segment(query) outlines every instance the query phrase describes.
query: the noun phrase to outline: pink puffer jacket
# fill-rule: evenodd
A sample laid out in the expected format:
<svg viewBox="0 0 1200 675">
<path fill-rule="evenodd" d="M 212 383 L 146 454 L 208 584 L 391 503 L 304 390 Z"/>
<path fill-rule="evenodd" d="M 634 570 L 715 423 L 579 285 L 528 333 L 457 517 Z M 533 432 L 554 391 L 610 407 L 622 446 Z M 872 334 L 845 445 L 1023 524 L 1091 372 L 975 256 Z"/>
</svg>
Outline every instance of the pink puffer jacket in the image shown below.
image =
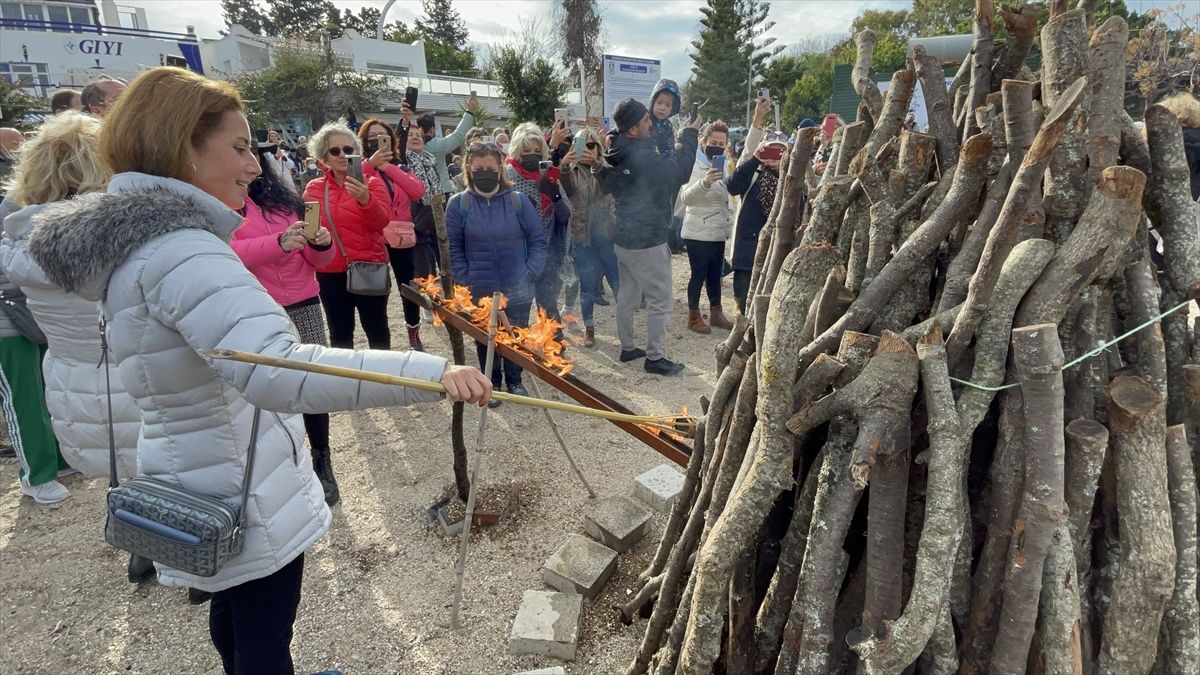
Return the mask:
<svg viewBox="0 0 1200 675">
<path fill-rule="evenodd" d="M 377 176 L 383 182 L 391 197 L 389 224 L 384 231 L 384 237 L 388 244 L 394 248 L 408 248 L 415 245 L 416 240 L 411 217 L 410 204 L 424 195 L 426 189 L 424 183 L 411 172 L 403 170 L 396 164 L 385 164 L 381 173 L 368 162 L 364 161 L 362 166 L 365 177 Z"/>
<path fill-rule="evenodd" d="M 284 307 L 318 296 L 319 288 L 315 278 L 316 268 L 330 263 L 335 255 L 332 244 L 324 250 L 318 250 L 309 245 L 301 249 L 285 253 L 279 244 L 279 237 L 287 227 L 300 219 L 293 213 L 283 215 L 272 212 L 264 212 L 247 197 L 245 201 L 246 221 L 233 235 L 230 245 L 246 267 L 255 276 L 275 301 Z"/>
</svg>

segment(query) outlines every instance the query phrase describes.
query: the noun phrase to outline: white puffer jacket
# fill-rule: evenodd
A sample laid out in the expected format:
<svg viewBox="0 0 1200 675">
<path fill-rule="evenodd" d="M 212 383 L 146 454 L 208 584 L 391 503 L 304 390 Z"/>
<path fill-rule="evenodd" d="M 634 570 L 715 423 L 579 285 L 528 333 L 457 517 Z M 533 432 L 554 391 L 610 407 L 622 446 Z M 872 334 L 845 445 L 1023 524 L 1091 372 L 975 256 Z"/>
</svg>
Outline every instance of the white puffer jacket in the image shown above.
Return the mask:
<svg viewBox="0 0 1200 675">
<path fill-rule="evenodd" d="M 47 207 L 33 219 L 34 227 L 27 239 L 29 252 L 53 284 L 88 299 L 100 299 L 109 323 L 109 339 L 123 382 L 141 410 L 143 426 L 138 449 L 139 471 L 196 493 L 221 498 L 236 507 L 244 474 L 254 406 L 279 413 L 262 415 L 243 550 L 212 578 L 202 578 L 159 566 L 160 583 L 215 592 L 270 575 L 296 558 L 327 531 L 331 517 L 303 441 L 299 413 L 324 413 L 438 400 L 439 394 L 207 358 L 209 349 L 226 348 L 435 381 L 440 380 L 446 360 L 421 353 L 340 350 L 300 343 L 287 316 L 227 245 L 243 218 L 206 193 L 176 180 L 125 172 L 113 177 L 107 194 L 92 194 Z"/>
<path fill-rule="evenodd" d="M 27 306 L 47 338 L 48 348 L 42 364 L 45 384 L 45 399 L 62 455 L 71 466 L 89 476 L 108 476 L 110 464 L 105 370 L 100 367 L 102 352 L 99 328 L 100 307 L 98 302 L 67 293 L 50 283 L 28 253 L 25 240 L 32 226 L 32 216 L 44 209 L 41 205 L 27 207 L 9 215 L 3 221 L 3 235 L 0 239 L 0 265 L 27 296 Z M 134 400 L 126 393 L 115 364 L 109 363 L 118 476 L 125 479 L 136 474 L 136 451 L 141 422 L 140 412 Z"/>
<path fill-rule="evenodd" d="M 732 233 L 733 225 L 733 216 L 729 193 L 723 181 L 718 181 L 709 186 L 704 186 L 704 178 L 712 167 L 711 162 L 699 149 L 689 182 L 681 189 L 680 200 L 686 208 L 682 226 L 682 238 L 709 242 L 726 241 Z M 728 176 L 729 162 L 727 162 L 725 175 Z"/>
</svg>

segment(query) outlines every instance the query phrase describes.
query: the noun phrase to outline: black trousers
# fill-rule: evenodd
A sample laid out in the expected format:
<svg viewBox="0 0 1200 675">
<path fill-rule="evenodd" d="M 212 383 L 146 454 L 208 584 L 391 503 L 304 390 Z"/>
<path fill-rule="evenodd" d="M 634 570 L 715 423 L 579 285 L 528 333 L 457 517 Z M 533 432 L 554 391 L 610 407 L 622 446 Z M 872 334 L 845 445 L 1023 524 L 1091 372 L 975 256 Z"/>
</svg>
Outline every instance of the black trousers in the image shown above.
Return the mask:
<svg viewBox="0 0 1200 675">
<path fill-rule="evenodd" d="M 293 627 L 301 594 L 304 555 L 300 554 L 295 560 L 269 576 L 244 583 L 214 594 L 211 600 L 209 623 L 210 636 L 221 658 L 226 675 L 295 675 L 290 646 L 293 635 Z"/>
<path fill-rule="evenodd" d="M 390 350 L 390 332 L 387 316 L 388 296 L 368 296 L 353 294 L 346 291 L 346 273 L 317 273 L 321 299 L 329 329 L 330 347 L 353 349 L 356 310 L 371 349 Z"/>
<path fill-rule="evenodd" d="M 390 261 L 398 286 L 408 283 L 415 277 L 414 247 L 399 249 L 388 246 Z M 416 304 L 406 298 L 402 298 L 402 303 L 406 324 L 410 326 L 418 326 L 420 321 L 420 309 Z"/>
<path fill-rule="evenodd" d="M 707 293 L 710 306 L 721 305 L 721 273 L 724 259 L 725 241 L 704 241 L 689 239 L 683 239 L 688 256 L 691 272 L 687 290 L 689 310 L 699 310 L 701 286 L 707 285 Z"/>
<path fill-rule="evenodd" d="M 748 292 L 752 277 L 752 271 L 748 270 L 734 270 L 733 288 L 739 311 L 744 314 L 747 310 L 746 303 Z"/>
<path fill-rule="evenodd" d="M 558 296 L 561 289 L 561 282 L 559 278 L 559 272 L 562 262 L 562 252 L 556 237 L 551 237 L 546 254 L 542 273 L 536 283 L 535 295 L 539 308 L 545 309 L 548 317 L 556 320 L 560 319 L 558 303 Z"/>
<path fill-rule="evenodd" d="M 522 369 L 516 364 L 497 355 L 494 356 L 492 372 L 490 376 L 495 390 L 501 390 L 503 382 L 510 386 L 522 384 Z M 528 327 L 531 303 L 527 302 L 517 305 L 510 305 L 503 310 L 511 325 L 519 327 Z M 487 348 L 485 344 L 477 341 L 476 345 L 481 371 L 486 368 Z"/>
</svg>

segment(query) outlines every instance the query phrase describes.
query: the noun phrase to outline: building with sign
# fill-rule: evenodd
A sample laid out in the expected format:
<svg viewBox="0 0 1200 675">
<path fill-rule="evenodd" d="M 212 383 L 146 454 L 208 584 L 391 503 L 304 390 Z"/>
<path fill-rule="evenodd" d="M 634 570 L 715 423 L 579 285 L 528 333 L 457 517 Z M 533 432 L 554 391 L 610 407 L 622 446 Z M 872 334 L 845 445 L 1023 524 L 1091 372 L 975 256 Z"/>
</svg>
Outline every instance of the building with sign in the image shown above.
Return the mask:
<svg viewBox="0 0 1200 675">
<path fill-rule="evenodd" d="M 113 0 L 26 0 L 19 2 L 0 1 L 0 76 L 10 82 L 22 82 L 31 93 L 45 97 L 62 88 L 80 89 L 87 84 L 104 77 L 131 79 L 144 70 L 163 65 L 177 66 L 203 73 L 200 44 L 191 25 L 184 34 L 149 29 L 144 10 L 118 7 Z"/>
</svg>

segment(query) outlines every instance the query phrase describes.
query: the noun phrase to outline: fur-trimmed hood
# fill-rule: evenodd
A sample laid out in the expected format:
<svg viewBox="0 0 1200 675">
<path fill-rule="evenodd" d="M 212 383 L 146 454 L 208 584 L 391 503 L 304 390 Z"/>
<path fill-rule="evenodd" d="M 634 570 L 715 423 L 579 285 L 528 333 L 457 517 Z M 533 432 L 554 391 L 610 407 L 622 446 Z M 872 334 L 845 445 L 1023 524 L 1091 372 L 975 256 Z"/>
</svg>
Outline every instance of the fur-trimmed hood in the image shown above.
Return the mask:
<svg viewBox="0 0 1200 675">
<path fill-rule="evenodd" d="M 227 243 L 244 219 L 214 197 L 182 181 L 129 172 L 113 176 L 107 193 L 94 193 L 46 206 L 34 216 L 27 240 L 30 254 L 52 283 L 67 291 L 91 300 L 101 300 L 112 272 L 142 245 L 160 236 L 185 229 L 198 229 L 210 232 Z"/>
</svg>

